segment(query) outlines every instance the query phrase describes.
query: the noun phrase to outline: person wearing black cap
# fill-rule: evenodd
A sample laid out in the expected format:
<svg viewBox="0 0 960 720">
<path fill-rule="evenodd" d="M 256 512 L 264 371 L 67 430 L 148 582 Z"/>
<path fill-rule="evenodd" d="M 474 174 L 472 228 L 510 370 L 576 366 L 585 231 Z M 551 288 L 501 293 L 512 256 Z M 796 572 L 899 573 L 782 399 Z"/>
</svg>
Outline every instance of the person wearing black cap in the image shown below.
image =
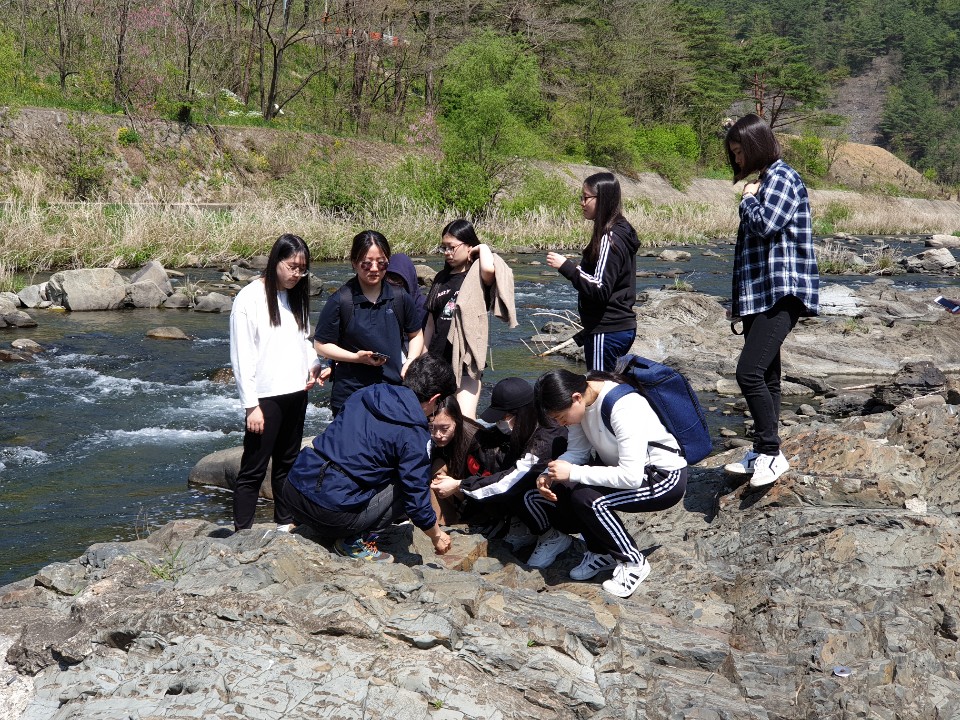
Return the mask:
<svg viewBox="0 0 960 720">
<path fill-rule="evenodd" d="M 550 461 L 566 451 L 567 431 L 558 425 L 545 426 L 539 424 L 535 406 L 533 388 L 529 382 L 521 378 L 511 377 L 499 381 L 493 389 L 490 406 L 479 416 L 482 421 L 490 425 L 477 432 L 476 437 L 483 450 L 483 465 L 490 473 L 457 479 L 442 474 L 433 479 L 433 491 L 441 498 L 456 496 L 484 504 L 489 514 L 506 518 L 517 516 L 530 527 L 534 526 L 523 501 L 525 492 L 535 488 L 536 479 Z"/>
</svg>

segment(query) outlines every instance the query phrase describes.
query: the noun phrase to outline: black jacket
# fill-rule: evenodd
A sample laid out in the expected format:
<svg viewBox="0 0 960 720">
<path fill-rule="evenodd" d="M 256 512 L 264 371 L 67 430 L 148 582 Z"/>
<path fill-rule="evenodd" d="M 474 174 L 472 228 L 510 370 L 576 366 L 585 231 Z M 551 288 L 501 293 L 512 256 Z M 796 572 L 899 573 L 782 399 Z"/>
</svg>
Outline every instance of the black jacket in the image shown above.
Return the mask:
<svg viewBox="0 0 960 720">
<path fill-rule="evenodd" d="M 468 498 L 479 501 L 495 499 L 500 500 L 525 492 L 533 487 L 536 479 L 545 469 L 548 462 L 556 458 L 566 450 L 567 442 L 567 428 L 559 426 L 546 427 L 538 426 L 524 448 L 522 457 L 513 458 L 501 452 L 497 461 L 498 470 L 488 475 L 479 475 L 466 478 L 461 481 L 461 489 Z M 497 450 L 491 447 L 486 463 L 494 464 L 493 455 Z"/>
<path fill-rule="evenodd" d="M 578 293 L 578 308 L 583 329 L 575 338 L 581 346 L 586 335 L 636 329 L 636 316 L 633 310 L 636 297 L 636 254 L 640 243 L 635 231 L 626 219 L 620 218 L 608 233 L 603 236 L 595 263 L 582 262 L 577 266 L 569 259 L 559 268 L 559 272 L 571 282 Z"/>
</svg>

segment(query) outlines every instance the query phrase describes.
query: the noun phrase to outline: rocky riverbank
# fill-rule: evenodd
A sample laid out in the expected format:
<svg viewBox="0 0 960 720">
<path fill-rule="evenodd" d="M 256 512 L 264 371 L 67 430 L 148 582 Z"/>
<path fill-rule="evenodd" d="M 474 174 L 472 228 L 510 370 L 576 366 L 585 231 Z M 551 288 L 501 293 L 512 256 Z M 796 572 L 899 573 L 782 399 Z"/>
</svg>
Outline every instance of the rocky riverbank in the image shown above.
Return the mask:
<svg viewBox="0 0 960 720">
<path fill-rule="evenodd" d="M 531 572 L 523 563 L 530 548 L 457 532 L 452 555 L 438 559 L 411 526 L 396 527 L 383 541 L 400 562 L 383 567 L 338 558 L 310 536 L 281 534 L 264 525 L 234 535 L 202 520 L 174 521 L 138 542 L 97 544 L 75 561 L 50 565 L 35 576 L 0 589 L 1 644 L 8 648 L 1 717 L 30 720 L 137 717 L 300 718 L 332 717 L 495 718 L 950 718 L 960 713 L 958 634 L 960 523 L 960 420 L 943 393 L 909 401 L 885 413 L 787 427 L 784 447 L 792 472 L 763 492 L 735 486 L 718 468 L 735 450 L 711 458 L 694 469 L 685 502 L 663 514 L 627 517 L 655 570 L 631 599 L 621 601 L 604 594 L 597 582 L 572 583 L 566 575 L 580 555 L 571 549 L 555 568 Z"/>
<path fill-rule="evenodd" d="M 758 491 L 732 482 L 719 467 L 740 451 L 726 450 L 694 467 L 684 503 L 664 513 L 625 517 L 653 565 L 653 573 L 630 600 L 612 599 L 597 582 L 573 583 L 566 573 L 579 561 L 579 543 L 552 568 L 535 572 L 524 565 L 531 538 L 518 533 L 490 541 L 458 526 L 451 555 L 436 557 L 422 534 L 398 525 L 381 539 L 398 564 L 374 566 L 340 558 L 309 533 L 281 534 L 264 525 L 235 534 L 204 520 L 178 520 L 135 542 L 97 544 L 74 561 L 49 565 L 32 577 L 0 588 L 0 648 L 7 651 L 0 691 L 0 718 L 34 720 L 137 717 L 300 718 L 332 717 L 473 718 L 877 718 L 925 720 L 960 716 L 960 667 L 958 637 L 960 522 L 960 427 L 956 373 L 960 366 L 960 340 L 955 317 L 930 304 L 934 291 L 906 292 L 880 281 L 855 291 L 843 287 L 825 293 L 825 306 L 844 312 L 802 322 L 783 351 L 787 374 L 819 407 L 784 414 L 784 449 L 793 469 L 773 486 Z M 739 346 L 715 298 L 666 290 L 650 294 L 639 308 L 642 331 L 634 350 L 676 363 L 700 388 L 724 394 Z M 844 391 L 837 375 L 869 375 L 881 386 Z M 730 405 L 730 433 L 742 435 L 739 405 Z"/>
</svg>

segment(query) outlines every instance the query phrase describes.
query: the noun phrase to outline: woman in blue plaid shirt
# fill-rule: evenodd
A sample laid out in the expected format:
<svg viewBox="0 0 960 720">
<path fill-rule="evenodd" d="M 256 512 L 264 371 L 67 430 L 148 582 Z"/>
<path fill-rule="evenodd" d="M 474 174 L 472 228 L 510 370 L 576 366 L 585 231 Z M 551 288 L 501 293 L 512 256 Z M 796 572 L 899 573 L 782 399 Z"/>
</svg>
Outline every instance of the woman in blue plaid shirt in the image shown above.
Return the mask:
<svg viewBox="0 0 960 720">
<path fill-rule="evenodd" d="M 781 346 L 800 317 L 817 315 L 819 276 L 812 236 L 812 222 L 807 190 L 799 175 L 781 159 L 781 149 L 770 127 L 758 115 L 748 114 L 735 123 L 726 135 L 726 149 L 736 183 L 756 173 L 758 178 L 745 184 L 739 208 L 740 218 L 733 271 L 732 316 L 743 321 L 744 347 L 738 362 L 736 377 L 754 421 L 754 444 L 742 460 L 724 466 L 727 472 L 738 475 L 750 475 L 750 486 L 761 487 L 772 483 L 790 467 L 781 450 L 778 429 L 781 399 Z"/>
</svg>

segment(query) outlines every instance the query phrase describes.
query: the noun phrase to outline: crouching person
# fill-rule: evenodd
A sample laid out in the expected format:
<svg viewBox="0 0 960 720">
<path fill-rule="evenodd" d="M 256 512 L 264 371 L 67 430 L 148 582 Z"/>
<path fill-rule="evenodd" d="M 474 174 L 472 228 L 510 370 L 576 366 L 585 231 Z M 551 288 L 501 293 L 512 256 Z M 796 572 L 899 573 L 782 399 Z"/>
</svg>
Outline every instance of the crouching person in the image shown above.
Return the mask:
<svg viewBox="0 0 960 720">
<path fill-rule="evenodd" d="M 372 561 L 392 562 L 393 557 L 377 548 L 374 535 L 406 516 L 430 538 L 438 555 L 446 553 L 451 545 L 450 537 L 440 529 L 430 499 L 430 469 L 428 421 L 443 398 L 457 392 L 452 368 L 441 359 L 427 353 L 410 363 L 402 385 L 379 384 L 362 388 L 349 398 L 328 428 L 300 453 L 288 476 L 283 494 L 297 522 L 309 525 L 324 537 L 335 538 L 334 548 L 339 555 Z"/>
</svg>

